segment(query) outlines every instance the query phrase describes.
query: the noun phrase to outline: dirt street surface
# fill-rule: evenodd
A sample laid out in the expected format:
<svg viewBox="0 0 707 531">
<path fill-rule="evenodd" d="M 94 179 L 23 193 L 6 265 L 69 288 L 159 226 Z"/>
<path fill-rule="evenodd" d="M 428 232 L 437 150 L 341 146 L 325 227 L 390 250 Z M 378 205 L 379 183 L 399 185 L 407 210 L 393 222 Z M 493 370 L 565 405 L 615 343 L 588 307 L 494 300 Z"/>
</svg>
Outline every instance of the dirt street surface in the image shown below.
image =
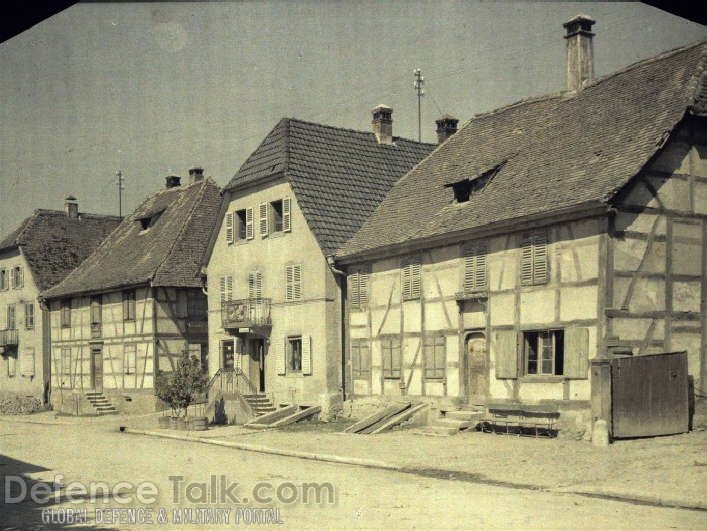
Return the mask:
<svg viewBox="0 0 707 531">
<path fill-rule="evenodd" d="M 153 526 L 160 508 L 165 508 L 168 520 L 163 528 L 215 528 L 213 523 L 186 525 L 187 519 L 175 524 L 173 508 L 192 509 L 191 520 L 209 517 L 195 509 L 230 509 L 228 527 L 245 524 L 246 514 L 253 520 L 255 512 L 243 510 L 266 507 L 280 510 L 262 514 L 261 518 L 277 518 L 264 524 L 251 523 L 253 527 L 326 528 L 451 528 L 705 528 L 707 521 L 706 512 L 648 506 L 564 494 L 503 487 L 402 473 L 253 453 L 197 443 L 120 434 L 112 423 L 32 424 L 2 420 L 0 424 L 0 467 L 3 476 L 21 476 L 36 481 L 53 481 L 56 474 L 64 474 L 63 482 L 105 482 L 112 487 L 120 481 L 155 483 L 158 492 L 157 499 L 151 504 L 107 502 L 72 504 L 65 499 L 45 505 L 32 502 L 5 503 L 7 493 L 3 489 L 2 528 L 14 527 L 23 529 L 62 526 L 58 524 L 42 524 L 42 509 L 86 508 L 91 528 L 141 528 L 116 522 L 97 525 L 93 519 L 95 508 L 153 508 Z M 328 504 L 328 491 L 322 491 L 319 504 L 311 496 L 308 504 L 302 503 L 302 493 L 294 503 L 285 503 L 293 494 L 282 486 L 287 483 L 297 486 L 313 482 L 332 485 L 335 494 L 334 503 Z M 226 484 L 239 483 L 233 493 L 238 499 L 222 498 L 218 491 L 212 504 L 210 493 L 202 495 L 201 487 L 187 488 L 189 482 L 205 483 L 208 491 L 212 475 L 225 476 Z M 259 492 L 275 497 L 271 503 L 254 503 L 254 488 L 261 482 L 266 482 L 266 490 Z M 169 476 L 184 476 L 178 488 Z M 479 462 L 479 470 L 486 470 L 490 465 Z M 280 487 L 282 500 L 276 500 Z"/>
</svg>

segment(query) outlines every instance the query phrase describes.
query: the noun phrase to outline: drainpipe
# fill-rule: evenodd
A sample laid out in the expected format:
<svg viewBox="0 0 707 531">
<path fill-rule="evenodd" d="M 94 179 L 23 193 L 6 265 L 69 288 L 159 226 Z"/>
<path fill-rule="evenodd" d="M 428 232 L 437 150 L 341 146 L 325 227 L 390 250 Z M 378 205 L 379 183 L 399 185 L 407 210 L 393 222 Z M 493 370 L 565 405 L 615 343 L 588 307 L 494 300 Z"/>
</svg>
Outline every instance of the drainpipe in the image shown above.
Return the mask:
<svg viewBox="0 0 707 531">
<path fill-rule="evenodd" d="M 345 303 L 347 296 L 347 284 L 345 278 L 347 273 L 335 267 L 335 262 L 333 254 L 326 257 L 328 266 L 334 275 L 339 275 L 341 282 L 341 317 L 341 346 L 342 350 L 341 365 L 342 384 L 341 388 L 342 398 L 345 401 L 347 397 L 346 388 L 346 360 L 345 356 L 346 348 L 346 310 Z"/>
<path fill-rule="evenodd" d="M 204 267 L 202 267 L 200 273 L 201 286 L 201 290 L 204 295 L 208 297 L 207 275 Z"/>
</svg>

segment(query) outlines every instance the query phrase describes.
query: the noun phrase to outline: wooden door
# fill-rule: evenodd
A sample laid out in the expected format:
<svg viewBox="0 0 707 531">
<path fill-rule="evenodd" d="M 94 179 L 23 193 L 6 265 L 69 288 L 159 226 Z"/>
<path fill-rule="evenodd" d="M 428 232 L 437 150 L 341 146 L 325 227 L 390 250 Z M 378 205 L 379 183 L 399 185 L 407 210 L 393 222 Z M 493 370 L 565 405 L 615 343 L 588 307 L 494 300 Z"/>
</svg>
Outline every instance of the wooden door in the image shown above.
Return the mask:
<svg viewBox="0 0 707 531">
<path fill-rule="evenodd" d="M 486 338 L 484 332 L 471 332 L 467 334 L 465 341 L 466 364 L 467 370 L 467 395 L 472 396 L 481 397 L 486 395 L 488 383 L 487 364 L 487 351 Z"/>
<path fill-rule="evenodd" d="M 91 350 L 91 387 L 97 391 L 103 391 L 103 363 L 102 348 L 98 347 L 93 347 Z"/>
<path fill-rule="evenodd" d="M 264 341 L 261 339 L 252 339 L 248 341 L 249 367 L 249 371 L 248 375 L 251 382 L 259 392 L 265 392 L 265 358 Z"/>
<path fill-rule="evenodd" d="M 234 369 L 234 345 L 233 341 L 221 341 L 222 357 L 222 367 L 225 369 Z"/>
</svg>

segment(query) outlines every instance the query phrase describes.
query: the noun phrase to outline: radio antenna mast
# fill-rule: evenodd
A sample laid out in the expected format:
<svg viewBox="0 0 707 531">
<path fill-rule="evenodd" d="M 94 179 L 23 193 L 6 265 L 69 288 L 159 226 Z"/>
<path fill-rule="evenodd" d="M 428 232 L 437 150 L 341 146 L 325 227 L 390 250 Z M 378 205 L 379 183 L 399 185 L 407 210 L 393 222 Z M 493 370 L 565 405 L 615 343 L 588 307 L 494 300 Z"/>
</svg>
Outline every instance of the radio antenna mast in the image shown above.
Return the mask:
<svg viewBox="0 0 707 531">
<path fill-rule="evenodd" d="M 116 172 L 118 192 L 119 206 L 119 217 L 123 218 L 122 217 L 122 191 L 125 189 L 123 184 L 124 180 L 123 174 L 121 170 Z"/>
<path fill-rule="evenodd" d="M 417 91 L 418 107 L 418 141 L 421 142 L 421 99 L 424 94 L 424 77 L 422 76 L 421 69 L 418 68 L 413 71 L 415 80 L 414 78 L 413 87 Z"/>
</svg>

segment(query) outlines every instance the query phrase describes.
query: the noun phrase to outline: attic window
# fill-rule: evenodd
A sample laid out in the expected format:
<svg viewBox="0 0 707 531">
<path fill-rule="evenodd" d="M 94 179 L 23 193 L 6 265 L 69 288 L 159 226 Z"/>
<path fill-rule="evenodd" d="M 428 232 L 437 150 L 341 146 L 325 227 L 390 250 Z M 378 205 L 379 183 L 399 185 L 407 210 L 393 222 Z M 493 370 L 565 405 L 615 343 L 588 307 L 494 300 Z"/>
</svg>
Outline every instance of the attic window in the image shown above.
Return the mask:
<svg viewBox="0 0 707 531">
<path fill-rule="evenodd" d="M 477 176 L 469 179 L 464 179 L 456 182 L 445 184 L 445 187 L 451 187 L 453 190 L 456 203 L 468 202 L 472 195 L 483 190 L 500 170 L 506 161 L 503 161 Z"/>
<path fill-rule="evenodd" d="M 141 233 L 145 232 L 155 225 L 161 215 L 163 211 L 159 211 L 149 215 L 138 218 L 141 226 Z"/>
</svg>

